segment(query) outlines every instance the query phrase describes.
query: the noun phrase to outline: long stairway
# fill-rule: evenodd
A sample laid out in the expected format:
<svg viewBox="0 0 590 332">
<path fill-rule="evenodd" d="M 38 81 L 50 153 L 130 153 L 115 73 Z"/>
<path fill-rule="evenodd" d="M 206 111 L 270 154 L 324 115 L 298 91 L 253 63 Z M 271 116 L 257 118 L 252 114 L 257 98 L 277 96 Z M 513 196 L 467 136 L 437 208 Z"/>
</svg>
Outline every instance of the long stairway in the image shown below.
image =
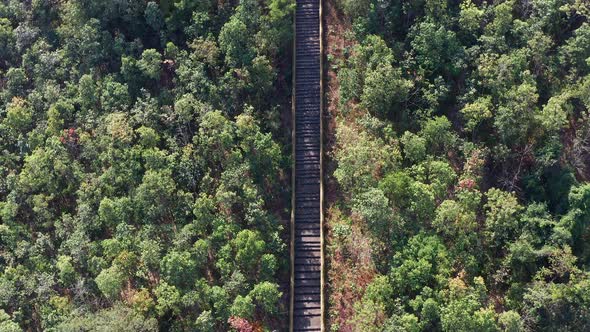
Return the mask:
<svg viewBox="0 0 590 332">
<path fill-rule="evenodd" d="M 321 89 L 320 0 L 297 0 L 295 24 L 296 33 L 295 42 L 295 124 L 295 149 L 294 232 L 294 241 L 292 297 L 292 331 L 323 331 L 322 254 L 322 201 L 321 174 L 322 150 Z"/>
</svg>

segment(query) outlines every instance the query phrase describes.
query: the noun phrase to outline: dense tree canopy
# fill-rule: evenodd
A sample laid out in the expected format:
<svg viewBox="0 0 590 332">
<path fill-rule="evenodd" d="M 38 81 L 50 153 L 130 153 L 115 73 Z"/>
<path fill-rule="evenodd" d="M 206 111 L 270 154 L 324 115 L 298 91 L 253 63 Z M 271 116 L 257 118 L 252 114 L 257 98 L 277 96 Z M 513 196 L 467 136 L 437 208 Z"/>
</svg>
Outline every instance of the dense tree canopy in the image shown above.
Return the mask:
<svg viewBox="0 0 590 332">
<path fill-rule="evenodd" d="M 0 0 L 0 331 L 284 331 L 287 323 L 289 167 L 288 101 L 291 60 L 293 0 L 90 0 L 36 1 Z M 329 25 L 338 25 L 325 40 L 342 39 L 341 50 L 328 43 L 328 88 L 339 95 L 328 103 L 329 156 L 327 190 L 329 324 L 332 331 L 590 331 L 590 6 L 586 0 L 327 0 L 341 15 L 325 15 Z"/>
<path fill-rule="evenodd" d="M 225 331 L 246 326 L 269 329 L 283 329 L 287 310 L 283 296 L 288 268 L 285 223 L 287 200 L 288 135 L 281 131 L 280 109 L 287 109 L 293 0 L 240 1 L 115 1 L 93 0 L 39 1 L 1 0 L 0 5 L 0 331 L 153 331 L 158 330 Z"/>
<path fill-rule="evenodd" d="M 328 83 L 340 93 L 332 102 L 336 140 L 332 148 L 334 181 L 330 185 L 339 195 L 329 211 L 330 324 L 333 331 L 585 331 L 590 328 L 589 283 L 588 206 L 590 101 L 588 97 L 590 74 L 589 2 L 575 0 L 425 1 L 340 1 L 336 4 L 343 21 L 329 23 L 351 28 L 328 56 L 337 80 Z"/>
</svg>

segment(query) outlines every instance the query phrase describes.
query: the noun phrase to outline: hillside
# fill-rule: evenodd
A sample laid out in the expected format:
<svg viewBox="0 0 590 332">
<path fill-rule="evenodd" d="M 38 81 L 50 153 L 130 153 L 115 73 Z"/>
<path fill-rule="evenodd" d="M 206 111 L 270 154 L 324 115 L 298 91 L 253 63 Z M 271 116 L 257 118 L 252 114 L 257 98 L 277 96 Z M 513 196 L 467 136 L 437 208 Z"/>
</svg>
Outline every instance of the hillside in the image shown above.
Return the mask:
<svg viewBox="0 0 590 332">
<path fill-rule="evenodd" d="M 289 136 L 283 128 L 282 110 L 289 109 L 292 19 L 292 1 L 285 0 L 253 1 L 106 1 L 100 0 L 34 1 L 0 0 L 0 331 L 209 331 L 284 329 L 287 323 L 288 250 L 289 168 Z"/>
<path fill-rule="evenodd" d="M 357 332 L 590 331 L 590 4 L 585 0 L 323 0 L 323 29 L 317 28 L 319 2 L 302 1 L 300 48 L 299 115 L 291 115 L 294 0 L 0 0 L 0 331 L 155 331 L 252 332 L 288 331 L 291 264 L 299 257 L 301 287 L 314 287 L 313 294 L 299 297 L 299 316 L 328 331 Z M 293 241 L 309 251 L 290 260 L 291 198 L 303 224 Z M 292 137 L 301 139 L 300 172 L 293 165 Z M 323 31 L 323 85 L 319 81 L 319 31 Z M 290 184 L 314 182 L 298 195 Z M 303 124 L 292 136 L 293 119 Z"/>
<path fill-rule="evenodd" d="M 339 0 L 327 1 L 328 119 L 330 133 L 327 214 L 329 324 L 332 331 L 586 331 L 590 329 L 589 275 L 590 195 L 590 98 L 590 6 L 583 0 L 534 1 L 442 1 L 438 0 L 402 1 Z"/>
</svg>

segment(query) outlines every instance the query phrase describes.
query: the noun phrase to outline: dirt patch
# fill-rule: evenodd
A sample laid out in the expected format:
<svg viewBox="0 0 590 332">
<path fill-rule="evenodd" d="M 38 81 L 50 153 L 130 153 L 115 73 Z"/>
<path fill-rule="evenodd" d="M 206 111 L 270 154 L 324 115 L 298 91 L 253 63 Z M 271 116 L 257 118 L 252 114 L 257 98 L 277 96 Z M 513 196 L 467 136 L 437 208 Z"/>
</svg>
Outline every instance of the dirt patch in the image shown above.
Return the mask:
<svg viewBox="0 0 590 332">
<path fill-rule="evenodd" d="M 329 313 L 328 324 L 331 328 L 343 332 L 353 332 L 354 328 L 349 321 L 355 314 L 354 305 L 362 296 L 366 287 L 373 279 L 376 274 L 376 270 L 372 258 L 372 252 L 370 240 L 363 233 L 362 226 L 359 220 L 350 219 L 344 216 L 341 211 L 336 208 L 328 210 L 327 216 L 331 222 L 328 226 L 328 238 L 330 239 L 328 247 L 329 256 L 329 267 L 327 275 L 330 283 L 329 292 Z"/>
<path fill-rule="evenodd" d="M 326 160 L 324 164 L 326 174 L 325 193 L 325 202 L 328 207 L 332 205 L 338 198 L 338 186 L 332 176 L 336 166 L 331 157 L 336 146 L 336 120 L 339 114 L 339 106 L 340 102 L 339 85 L 337 77 L 337 70 L 333 64 L 344 60 L 344 50 L 352 46 L 354 42 L 345 38 L 346 32 L 351 30 L 350 23 L 340 10 L 336 4 L 337 0 L 326 0 L 323 4 L 323 20 L 324 32 L 323 36 L 324 54 L 324 97 L 325 101 L 324 106 L 324 145 L 326 152 Z"/>
<path fill-rule="evenodd" d="M 339 65 L 345 62 L 345 50 L 354 47 L 355 41 L 345 37 L 351 29 L 350 23 L 337 6 L 337 0 L 324 0 L 323 5 L 323 12 L 324 78 L 324 137 L 325 159 L 324 163 L 325 181 L 325 190 L 324 194 L 326 217 L 326 258 L 328 283 L 327 287 L 328 309 L 327 329 L 348 332 L 354 330 L 348 321 L 354 314 L 354 303 L 362 296 L 367 285 L 373 278 L 376 272 L 372 259 L 370 241 L 368 237 L 363 234 L 362 227 L 358 220 L 352 220 L 346 217 L 337 207 L 344 198 L 333 175 L 337 165 L 333 157 L 338 145 L 336 134 L 338 123 L 337 119 L 342 117 L 340 110 L 340 88 L 337 75 Z M 353 112 L 347 115 L 347 124 L 351 123 L 357 114 Z"/>
</svg>

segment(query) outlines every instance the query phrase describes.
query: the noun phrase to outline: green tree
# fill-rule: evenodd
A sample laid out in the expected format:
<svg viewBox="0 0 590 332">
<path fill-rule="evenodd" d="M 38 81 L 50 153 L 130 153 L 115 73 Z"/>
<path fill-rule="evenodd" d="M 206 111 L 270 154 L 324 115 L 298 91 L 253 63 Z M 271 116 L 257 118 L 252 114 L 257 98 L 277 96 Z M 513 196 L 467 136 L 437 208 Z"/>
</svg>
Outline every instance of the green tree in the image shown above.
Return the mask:
<svg viewBox="0 0 590 332">
<path fill-rule="evenodd" d="M 235 299 L 233 304 L 230 310 L 232 316 L 235 316 L 248 319 L 252 319 L 254 312 L 255 306 L 250 296 L 241 297 L 243 296 L 238 295 Z"/>
<path fill-rule="evenodd" d="M 279 302 L 282 295 L 277 284 L 265 281 L 255 285 L 249 294 L 255 302 L 260 310 L 264 313 L 268 315 L 273 315 L 279 313 Z"/>
<path fill-rule="evenodd" d="M 412 299 L 426 288 L 436 289 L 446 284 L 450 271 L 450 258 L 446 248 L 440 239 L 436 236 L 429 236 L 425 234 L 419 234 L 409 239 L 407 246 L 401 251 L 395 254 L 393 259 L 392 268 L 389 276 L 396 296 L 403 298 Z"/>
<path fill-rule="evenodd" d="M 28 81 L 27 75 L 24 69 L 20 68 L 10 67 L 6 73 L 6 87 L 7 99 L 11 97 L 18 96 L 23 96 L 26 90 Z"/>
<path fill-rule="evenodd" d="M 95 279 L 96 284 L 100 291 L 108 298 L 112 300 L 118 298 L 119 294 L 123 287 L 125 282 L 127 279 L 122 271 L 117 266 L 112 266 L 112 267 L 102 270 L 98 276 Z"/>
<path fill-rule="evenodd" d="M 385 64 L 384 66 L 374 70 L 367 71 L 364 81 L 364 86 L 362 94 L 360 98 L 363 105 L 372 112 L 379 115 L 389 115 L 393 112 L 400 110 L 408 95 L 412 86 L 411 81 L 401 78 L 401 70 L 395 68 L 390 64 Z"/>
<path fill-rule="evenodd" d="M 450 299 L 447 305 L 441 309 L 441 317 L 442 329 L 445 331 L 498 331 L 500 330 L 496 322 L 496 314 L 493 309 L 484 307 L 483 303 L 486 290 L 482 278 L 475 278 L 473 287 L 468 287 L 460 280 L 455 279 L 451 284 L 450 293 Z"/>
<path fill-rule="evenodd" d="M 158 331 L 158 325 L 156 319 L 152 318 L 147 319 L 130 309 L 120 304 L 112 308 L 102 310 L 96 313 L 87 314 L 83 316 L 71 318 L 60 324 L 57 329 L 61 331 L 89 331 L 93 332 L 106 331 L 116 331 L 129 330 L 145 332 Z"/>
<path fill-rule="evenodd" d="M 148 78 L 156 80 L 160 78 L 161 58 L 161 54 L 157 50 L 153 49 L 144 50 L 137 64 L 143 75 L 144 75 Z"/>
<path fill-rule="evenodd" d="M 524 325 L 519 314 L 514 311 L 507 311 L 500 314 L 499 318 L 499 322 L 504 331 L 509 332 L 519 332 L 524 331 Z"/>
<path fill-rule="evenodd" d="M 154 291 L 157 300 L 156 307 L 157 312 L 160 317 L 164 316 L 169 313 L 179 314 L 180 309 L 180 305 L 181 297 L 180 293 L 175 286 L 167 284 L 166 282 L 161 282 Z"/>
<path fill-rule="evenodd" d="M 5 332 L 18 332 L 22 331 L 22 330 L 18 324 L 12 320 L 11 319 L 11 318 L 4 310 L 0 309 L 0 331 Z"/>
<path fill-rule="evenodd" d="M 230 242 L 235 251 L 235 262 L 244 272 L 251 271 L 255 271 L 258 264 L 265 250 L 266 243 L 261 238 L 258 232 L 256 232 L 249 230 L 242 230 L 237 235 L 235 239 Z"/>
<path fill-rule="evenodd" d="M 9 105 L 6 112 L 6 116 L 2 124 L 6 129 L 14 135 L 24 134 L 30 130 L 33 123 L 33 116 L 32 112 L 30 108 L 24 100 L 15 97 Z"/>
<path fill-rule="evenodd" d="M 410 132 L 406 130 L 400 140 L 403 146 L 404 157 L 411 162 L 419 162 L 423 160 L 426 156 L 426 139 L 420 136 Z"/>
<path fill-rule="evenodd" d="M 363 189 L 376 186 L 379 172 L 393 167 L 399 157 L 399 152 L 396 146 L 388 145 L 379 138 L 373 137 L 365 132 L 359 132 L 348 126 L 340 126 L 336 135 L 342 147 L 335 155 L 335 159 L 338 163 L 338 167 L 333 174 L 345 192 L 357 192 Z"/>
<path fill-rule="evenodd" d="M 352 204 L 353 213 L 357 214 L 362 217 L 364 221 L 367 225 L 375 238 L 386 240 L 388 240 L 390 232 L 394 231 L 401 232 L 401 229 L 393 229 L 393 221 L 392 210 L 389 206 L 389 200 L 380 189 L 373 188 L 364 193 L 361 194 L 354 198 Z"/>
<path fill-rule="evenodd" d="M 536 105 L 539 97 L 535 86 L 528 83 L 524 83 L 509 90 L 506 97 L 506 103 L 498 107 L 497 114 L 495 118 L 494 124 L 498 131 L 501 140 L 505 143 L 511 145 L 522 143 L 530 137 L 531 131 L 534 127 L 534 117 Z"/>
<path fill-rule="evenodd" d="M 455 32 L 447 30 L 444 26 L 439 26 L 435 23 L 427 20 L 414 26 L 412 32 L 413 38 L 411 42 L 412 48 L 416 55 L 416 61 L 418 68 L 426 73 L 439 73 L 447 75 L 458 75 L 464 64 L 464 50 L 457 38 Z"/>
<path fill-rule="evenodd" d="M 484 9 L 481 9 L 470 0 L 466 0 L 461 3 L 460 7 L 459 24 L 461 29 L 472 35 L 477 33 L 481 29 L 482 23 L 482 19 L 485 13 Z"/>
<path fill-rule="evenodd" d="M 187 287 L 191 285 L 196 275 L 196 263 L 189 252 L 180 252 L 172 251 L 162 258 L 161 265 L 161 270 L 165 280 L 171 284 L 180 287 Z"/>
<path fill-rule="evenodd" d="M 487 202 L 485 206 L 486 212 L 486 235 L 491 245 L 497 247 L 501 247 L 507 242 L 517 237 L 521 224 L 520 215 L 523 209 L 514 195 L 492 187 L 486 194 Z"/>
<path fill-rule="evenodd" d="M 125 111 L 129 107 L 130 103 L 130 98 L 127 84 L 122 84 L 111 79 L 107 79 L 102 88 L 102 92 L 100 97 L 100 101 L 102 108 L 108 112 Z"/>
<path fill-rule="evenodd" d="M 234 15 L 221 29 L 219 37 L 219 44 L 220 48 L 225 54 L 226 63 L 231 67 L 238 68 L 247 65 L 249 65 L 254 58 L 255 53 L 252 44 L 251 35 L 247 25 L 242 21 L 238 15 Z"/>
<path fill-rule="evenodd" d="M 159 7 L 158 3 L 151 1 L 147 3 L 146 8 L 144 13 L 146 21 L 151 28 L 155 31 L 160 31 L 164 24 L 164 19 Z"/>
<path fill-rule="evenodd" d="M 67 286 L 72 285 L 77 277 L 75 269 L 71 262 L 72 258 L 68 256 L 59 256 L 56 265 L 59 271 L 59 277 L 61 283 Z"/>
<path fill-rule="evenodd" d="M 198 317 L 195 322 L 195 328 L 200 332 L 210 331 L 214 329 L 215 327 L 215 322 L 213 317 L 211 311 L 203 311 Z"/>
<path fill-rule="evenodd" d="M 141 183 L 137 189 L 135 200 L 136 208 L 140 216 L 144 217 L 143 222 L 150 223 L 154 223 L 172 217 L 174 202 L 175 204 L 175 197 L 176 185 L 170 175 L 165 173 L 150 170 L 146 172 Z"/>
<path fill-rule="evenodd" d="M 472 131 L 476 129 L 480 124 L 489 119 L 493 117 L 492 110 L 493 106 L 491 97 L 481 97 L 471 103 L 465 105 L 461 110 L 462 115 L 467 121 L 466 126 L 465 126 L 467 130 Z"/>
</svg>

